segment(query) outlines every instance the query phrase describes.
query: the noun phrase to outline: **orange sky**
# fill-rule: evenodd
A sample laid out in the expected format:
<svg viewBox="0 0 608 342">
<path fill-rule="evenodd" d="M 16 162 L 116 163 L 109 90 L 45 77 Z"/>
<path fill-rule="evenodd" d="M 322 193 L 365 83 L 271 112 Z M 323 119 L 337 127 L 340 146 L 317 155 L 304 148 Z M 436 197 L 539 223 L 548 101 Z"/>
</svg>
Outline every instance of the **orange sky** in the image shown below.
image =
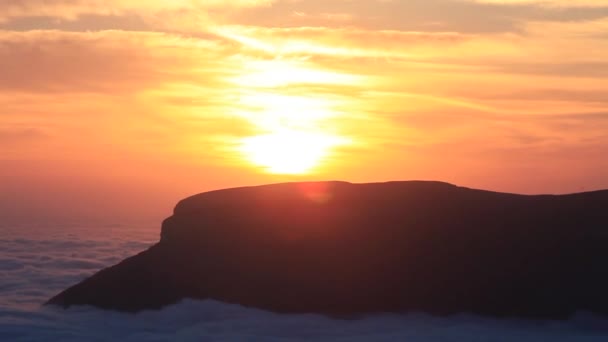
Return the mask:
<svg viewBox="0 0 608 342">
<path fill-rule="evenodd" d="M 157 219 L 168 215 L 177 200 L 194 193 L 226 187 L 285 181 L 337 179 L 358 182 L 419 179 L 442 180 L 465 186 L 520 193 L 559 193 L 608 188 L 608 0 L 246 0 L 228 1 L 204 0 L 150 1 L 122 0 L 9 0 L 0 4 L 0 217 L 33 218 Z"/>
</svg>

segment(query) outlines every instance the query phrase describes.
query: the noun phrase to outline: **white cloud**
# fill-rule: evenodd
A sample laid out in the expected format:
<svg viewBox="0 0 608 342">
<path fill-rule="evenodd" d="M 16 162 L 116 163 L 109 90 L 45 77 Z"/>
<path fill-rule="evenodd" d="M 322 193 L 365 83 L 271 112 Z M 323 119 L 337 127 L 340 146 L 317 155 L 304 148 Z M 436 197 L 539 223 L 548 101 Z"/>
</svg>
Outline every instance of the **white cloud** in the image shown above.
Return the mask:
<svg viewBox="0 0 608 342">
<path fill-rule="evenodd" d="M 93 224 L 89 221 L 68 224 L 8 225 L 4 221 L 0 223 L 0 243 L 3 248 L 0 257 L 0 340 L 7 341 L 256 341 L 375 341 L 450 342 L 475 340 L 504 342 L 517 340 L 521 342 L 542 341 L 568 342 L 581 341 L 607 341 L 606 319 L 583 314 L 565 322 L 539 322 L 490 318 L 468 315 L 448 317 L 433 317 L 423 314 L 395 315 L 377 315 L 348 320 L 342 320 L 316 315 L 284 315 L 212 301 L 198 301 L 188 300 L 162 310 L 145 312 L 136 315 L 105 311 L 84 307 L 65 310 L 40 306 L 46 299 L 103 267 L 111 265 L 146 248 L 158 239 L 158 231 L 145 226 L 126 224 Z"/>
</svg>

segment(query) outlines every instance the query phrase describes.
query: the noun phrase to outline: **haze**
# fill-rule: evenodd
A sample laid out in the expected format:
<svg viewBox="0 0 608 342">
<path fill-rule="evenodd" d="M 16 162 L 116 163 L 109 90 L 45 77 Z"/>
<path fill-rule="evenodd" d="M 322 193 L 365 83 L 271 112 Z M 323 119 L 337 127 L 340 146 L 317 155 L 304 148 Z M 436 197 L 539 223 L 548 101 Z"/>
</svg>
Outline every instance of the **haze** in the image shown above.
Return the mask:
<svg viewBox="0 0 608 342">
<path fill-rule="evenodd" d="M 418 179 L 440 180 L 471 187 L 518 193 L 564 193 L 608 188 L 608 1 L 604 0 L 333 0 L 142 1 L 126 0 L 12 0 L 0 2 L 0 216 L 5 220 L 97 219 L 101 220 L 158 219 L 167 216 L 179 198 L 207 190 L 272 182 L 335 179 L 357 182 Z"/>
</svg>

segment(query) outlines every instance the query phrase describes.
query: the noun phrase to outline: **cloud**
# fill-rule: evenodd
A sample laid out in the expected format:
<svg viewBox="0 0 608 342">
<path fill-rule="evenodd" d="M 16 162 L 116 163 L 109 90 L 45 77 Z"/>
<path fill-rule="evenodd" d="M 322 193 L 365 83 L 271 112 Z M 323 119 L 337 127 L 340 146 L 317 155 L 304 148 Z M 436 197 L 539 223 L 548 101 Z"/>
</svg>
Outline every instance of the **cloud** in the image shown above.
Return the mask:
<svg viewBox="0 0 608 342">
<path fill-rule="evenodd" d="M 500 5 L 530 5 L 547 7 L 560 8 L 582 8 L 586 7 L 597 8 L 604 8 L 608 7 L 608 0 L 472 0 L 479 3 L 493 4 Z M 456 0 L 461 1 L 463 0 Z"/>
<path fill-rule="evenodd" d="M 210 55 L 220 48 L 217 42 L 201 39 L 190 39 L 163 33 L 112 31 L 86 32 L 38 31 L 17 32 L 11 31 L 0 31 L 0 75 L 0 91 L 73 92 L 89 92 L 122 93 L 153 87 L 177 79 L 187 79 L 191 77 L 186 66 L 196 62 L 199 68 L 209 61 L 195 59 L 201 54 Z"/>
<path fill-rule="evenodd" d="M 26 128 L 18 127 L 10 127 L 12 128 L 4 127 L 0 127 L 0 145 L 8 145 L 24 143 L 31 143 L 29 142 L 44 140 L 50 136 L 43 130 L 39 128 L 33 127 Z"/>
<path fill-rule="evenodd" d="M 77 255 L 84 255 L 97 260 L 112 260 L 129 252 L 135 253 L 139 247 L 125 246 L 125 243 L 108 242 L 102 237 L 90 244 L 76 232 L 69 248 L 55 248 L 60 242 L 53 240 L 46 242 L 31 238 L 23 240 L 31 246 L 39 247 L 48 254 L 36 253 L 10 239 L 7 244 L 11 247 L 9 256 L 1 261 L 1 265 L 6 267 L 7 285 L 4 291 L 7 305 L 3 305 L 0 312 L 6 319 L 2 332 L 9 336 L 20 336 L 19 341 L 118 340 L 127 342 L 180 340 L 185 341 L 242 341 L 246 340 L 297 341 L 307 340 L 324 341 L 384 341 L 405 340 L 415 342 L 451 342 L 476 339 L 499 341 L 511 341 L 515 339 L 522 342 L 545 340 L 560 342 L 586 341 L 599 342 L 606 338 L 606 319 L 588 314 L 580 314 L 570 320 L 562 322 L 545 322 L 490 318 L 470 315 L 457 315 L 446 317 L 435 317 L 419 313 L 374 315 L 344 320 L 312 314 L 283 315 L 221 302 L 187 300 L 162 310 L 150 311 L 135 315 L 97 310 L 88 307 L 65 310 L 43 308 L 25 309 L 12 302 L 25 299 L 28 304 L 52 292 L 48 288 L 55 290 L 60 286 L 68 286 L 73 282 L 91 273 L 89 269 L 78 268 L 76 262 L 71 268 L 63 268 L 56 264 L 65 254 L 70 260 L 69 251 Z M 130 235 L 145 241 L 151 240 L 150 235 L 137 232 Z M 19 287 L 38 291 L 33 293 L 18 290 Z M 51 260 L 44 263 L 37 260 L 47 256 Z M 114 234 L 122 239 L 122 231 Z M 104 231 L 109 228 L 102 227 L 97 231 Z M 15 271 L 9 267 L 21 267 Z"/>
<path fill-rule="evenodd" d="M 132 0 L 5 0 L 0 3 L 0 19 L 5 21 L 12 18 L 27 17 L 52 17 L 70 20 L 74 20 L 84 15 L 122 15 L 133 13 L 144 15 L 152 15 L 164 12 L 187 11 L 228 10 L 247 7 L 264 6 L 271 4 L 272 0 L 232 0 L 228 1 L 214 0 L 175 0 L 171 1 L 157 0 L 146 1 Z"/>
<path fill-rule="evenodd" d="M 351 28 L 306 27 L 296 28 L 271 28 L 251 26 L 221 26 L 213 29 L 214 33 L 223 38 L 237 42 L 246 48 L 263 52 L 273 55 L 279 55 L 283 56 L 296 55 L 346 57 L 354 58 L 358 57 L 387 58 L 415 58 L 428 57 L 429 53 L 434 55 L 447 53 L 441 49 L 463 47 L 470 43 L 485 41 L 491 44 L 492 40 L 480 36 L 450 32 L 420 32 L 389 30 L 370 30 Z M 508 40 L 504 39 L 503 46 L 508 46 Z M 484 53 L 478 50 L 479 55 Z M 426 55 L 422 56 L 424 50 Z"/>
<path fill-rule="evenodd" d="M 81 188 L 80 192 L 88 194 L 74 195 L 73 183 L 69 188 L 57 186 L 37 198 L 20 193 L 0 192 L 0 203 L 9 202 L 0 208 L 3 220 L 0 224 L 0 241 L 2 248 L 0 259 L 0 274 L 2 278 L 0 289 L 0 339 L 10 341 L 121 341 L 130 342 L 153 341 L 348 341 L 357 342 L 366 341 L 457 342 L 475 340 L 504 342 L 509 341 L 530 342 L 537 341 L 570 342 L 576 341 L 595 342 L 605 341 L 608 336 L 608 319 L 585 313 L 579 314 L 566 321 L 543 321 L 493 318 L 466 314 L 436 317 L 421 313 L 397 314 L 375 314 L 346 320 L 313 314 L 280 314 L 214 301 L 186 300 L 160 310 L 131 314 L 80 307 L 66 310 L 40 306 L 50 297 L 91 275 L 98 269 L 112 265 L 149 247 L 158 241 L 158 221 L 132 223 L 106 211 L 98 217 L 75 217 L 88 204 L 89 210 L 107 207 L 107 202 L 116 201 L 130 211 L 137 210 L 132 194 L 119 191 L 120 199 L 106 189 L 91 194 L 91 188 Z M 73 195 L 67 200 L 60 198 L 67 193 Z M 17 220 L 21 214 L 29 220 Z M 58 216 L 58 212 L 66 212 L 65 217 Z M 18 224 L 10 224 L 12 217 Z M 99 197 L 92 201 L 91 196 Z"/>
<path fill-rule="evenodd" d="M 338 28 L 347 26 L 361 29 L 438 32 L 445 31 L 480 34 L 512 32 L 518 33 L 522 22 L 541 20 L 566 22 L 592 20 L 608 16 L 608 7 L 578 7 L 571 5 L 567 7 L 541 6 L 533 1 L 519 2 L 515 5 L 505 5 L 505 2 L 489 2 L 470 0 L 428 0 L 382 1 L 355 0 L 343 1 L 309 0 L 295 1 L 277 1 L 270 7 L 258 7 L 246 9 L 234 14 L 231 23 L 250 26 L 281 27 L 285 28 L 301 26 Z M 573 5 L 580 2 L 571 0 Z"/>
<path fill-rule="evenodd" d="M 376 3 L 355 0 L 334 2 L 309 1 L 275 2 L 273 7 L 239 8 L 239 13 L 249 18 L 235 24 L 202 25 L 196 18 L 200 13 L 205 24 L 206 12 L 172 10 L 167 12 L 123 6 L 104 25 L 124 22 L 136 16 L 148 20 L 151 26 L 118 30 L 83 32 L 92 19 L 82 10 L 73 12 L 78 19 L 69 30 L 0 31 L 0 121 L 7 125 L 38 128 L 54 134 L 45 143 L 1 150 L 0 158 L 55 158 L 65 160 L 100 159 L 149 160 L 245 169 L 242 158 L 233 151 L 238 139 L 260 133 L 260 123 L 278 121 L 273 118 L 332 112 L 331 119 L 318 123 L 321 128 L 353 139 L 365 153 L 340 150 L 333 161 L 357 166 L 340 174 L 363 175 L 361 165 L 377 165 L 385 178 L 431 176 L 462 183 L 468 169 L 485 161 L 499 169 L 523 160 L 540 168 L 562 162 L 575 153 L 540 158 L 550 146 L 551 151 L 584 149 L 583 137 L 595 138 L 606 129 L 606 123 L 581 114 L 568 119 L 558 116 L 570 113 L 606 113 L 608 102 L 604 101 L 607 73 L 606 19 L 595 19 L 588 8 L 575 20 L 565 21 L 574 11 L 526 5 L 506 6 L 444 0 Z M 432 173 L 450 144 L 451 157 L 462 166 L 452 174 Z M 13 130 L 5 133 L 4 148 L 11 141 L 35 139 L 33 132 Z M 325 105 L 293 111 L 293 98 L 317 99 Z M 450 3 L 437 17 L 442 23 L 425 27 L 421 23 L 434 16 L 428 8 Z M 487 24 L 503 11 L 510 24 Z M 401 144 L 416 147 L 406 150 L 392 147 L 380 156 L 377 150 Z M 423 14 L 412 27 L 408 20 L 418 8 Z M 523 156 L 522 145 L 539 158 L 537 162 Z M 594 161 L 590 168 L 604 172 L 606 167 Z M 491 157 L 491 151 L 499 151 L 510 158 Z M 65 6 L 83 3 L 79 1 L 64 2 Z M 303 16 L 293 15 L 300 5 Z M 514 178 L 526 175 L 520 172 L 507 177 Z M 157 32 L 164 27 L 171 33 Z M 607 143 L 598 138 L 597 146 Z M 312 27 L 306 23 L 324 24 Z"/>
<path fill-rule="evenodd" d="M 519 32 L 519 23 L 533 20 L 572 21 L 594 20 L 608 15 L 607 1 L 523 0 L 429 0 L 383 1 L 354 0 L 344 1 L 309 0 L 235 0 L 231 1 L 209 0 L 144 1 L 130 0 L 6 0 L 0 3 L 0 23 L 4 20 L 4 26 L 18 28 L 28 27 L 55 28 L 76 28 L 80 30 L 97 27 L 123 29 L 138 27 L 187 32 L 203 32 L 207 27 L 219 24 L 235 24 L 247 26 L 280 27 L 324 27 L 337 28 L 347 26 L 362 29 L 441 32 L 446 31 L 473 33 Z"/>
<path fill-rule="evenodd" d="M 235 72 L 229 57 L 235 53 L 233 45 L 220 40 L 186 37 L 165 33 L 116 31 L 80 32 L 42 31 L 0 31 L 0 127 L 9 127 L 0 137 L 0 159 L 58 159 L 67 160 L 150 159 L 179 160 L 201 145 L 200 151 L 211 151 L 219 134 L 245 134 L 248 124 L 234 119 L 226 109 L 235 98 L 235 94 L 225 87 L 225 78 Z M 52 131 L 54 136 L 43 144 L 15 144 L 34 137 L 33 131 L 14 130 L 10 127 L 30 127 Z M 190 103 L 184 103 L 185 98 L 190 99 Z"/>
</svg>

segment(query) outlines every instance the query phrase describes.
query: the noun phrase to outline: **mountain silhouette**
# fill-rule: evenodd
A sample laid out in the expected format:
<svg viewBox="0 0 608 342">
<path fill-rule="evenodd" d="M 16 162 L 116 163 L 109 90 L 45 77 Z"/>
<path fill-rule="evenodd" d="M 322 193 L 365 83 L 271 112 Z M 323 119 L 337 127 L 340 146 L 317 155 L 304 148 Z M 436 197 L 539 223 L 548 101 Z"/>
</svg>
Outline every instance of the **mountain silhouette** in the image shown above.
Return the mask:
<svg viewBox="0 0 608 342">
<path fill-rule="evenodd" d="M 133 312 L 150 309 L 158 309 L 186 298 L 211 299 L 285 313 L 319 313 L 331 315 L 354 315 L 383 312 L 423 312 L 439 315 L 462 313 L 516 317 L 564 319 L 579 311 L 608 315 L 608 190 L 568 195 L 546 195 L 530 196 L 475 190 L 443 183 L 414 181 L 367 184 L 353 184 L 342 182 L 292 183 L 222 190 L 200 194 L 181 201 L 170 218 L 163 222 L 160 242 L 147 250 L 98 273 L 52 298 L 48 303 L 61 306 L 90 305 L 105 309 Z"/>
</svg>

